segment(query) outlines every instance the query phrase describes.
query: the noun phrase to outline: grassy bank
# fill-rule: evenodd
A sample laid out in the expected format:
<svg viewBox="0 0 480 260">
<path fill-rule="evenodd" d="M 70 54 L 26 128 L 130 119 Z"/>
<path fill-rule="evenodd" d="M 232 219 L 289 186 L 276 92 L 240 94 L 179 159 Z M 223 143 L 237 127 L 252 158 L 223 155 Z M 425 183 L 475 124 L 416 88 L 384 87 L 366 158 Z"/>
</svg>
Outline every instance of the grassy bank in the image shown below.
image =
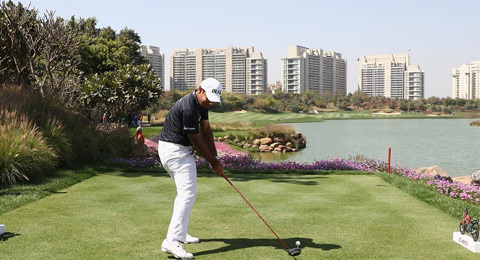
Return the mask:
<svg viewBox="0 0 480 260">
<path fill-rule="evenodd" d="M 293 247 L 296 240 L 300 240 L 304 249 L 300 259 L 477 259 L 472 253 L 451 241 L 452 232 L 458 228 L 459 219 L 442 210 L 421 201 L 390 184 L 402 177 L 394 176 L 392 181 L 385 177 L 370 173 L 336 171 L 332 172 L 283 174 L 274 171 L 267 174 L 228 174 L 229 178 L 257 209 L 287 245 Z M 93 171 L 96 175 L 73 186 L 58 191 L 47 197 L 0 216 L 0 222 L 7 225 L 7 233 L 0 240 L 0 249 L 5 259 L 168 259 L 159 249 L 170 219 L 175 190 L 172 180 L 165 172 L 158 169 L 123 169 L 111 166 L 103 166 Z M 190 232 L 202 239 L 202 243 L 185 247 L 199 259 L 290 259 L 274 236 L 223 178 L 216 177 L 207 170 L 201 170 L 198 180 L 198 192 L 197 201 L 192 213 Z M 414 189 L 422 188 L 411 183 Z"/>
<path fill-rule="evenodd" d="M 93 168 L 89 166 L 79 166 L 66 170 L 62 170 L 56 171 L 48 175 L 34 181 L 30 181 L 5 188 L 0 189 L 0 215 L 7 212 L 15 209 L 60 191 L 97 174 L 102 169 L 98 167 Z"/>
</svg>

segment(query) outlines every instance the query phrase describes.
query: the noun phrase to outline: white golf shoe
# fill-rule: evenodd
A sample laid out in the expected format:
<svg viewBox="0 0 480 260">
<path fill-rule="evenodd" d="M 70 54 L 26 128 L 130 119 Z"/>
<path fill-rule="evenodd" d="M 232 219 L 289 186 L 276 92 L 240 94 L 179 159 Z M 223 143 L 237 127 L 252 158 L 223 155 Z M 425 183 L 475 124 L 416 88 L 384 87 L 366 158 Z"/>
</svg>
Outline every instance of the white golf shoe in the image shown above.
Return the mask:
<svg viewBox="0 0 480 260">
<path fill-rule="evenodd" d="M 180 242 L 169 242 L 165 239 L 163 242 L 161 247 L 161 251 L 167 253 L 172 254 L 175 258 L 182 259 L 192 259 L 194 258 L 193 254 L 186 252 L 183 246 Z"/>
<path fill-rule="evenodd" d="M 192 236 L 187 233 L 185 242 L 183 243 L 191 244 L 198 243 L 200 242 L 199 238 L 195 237 Z"/>
</svg>

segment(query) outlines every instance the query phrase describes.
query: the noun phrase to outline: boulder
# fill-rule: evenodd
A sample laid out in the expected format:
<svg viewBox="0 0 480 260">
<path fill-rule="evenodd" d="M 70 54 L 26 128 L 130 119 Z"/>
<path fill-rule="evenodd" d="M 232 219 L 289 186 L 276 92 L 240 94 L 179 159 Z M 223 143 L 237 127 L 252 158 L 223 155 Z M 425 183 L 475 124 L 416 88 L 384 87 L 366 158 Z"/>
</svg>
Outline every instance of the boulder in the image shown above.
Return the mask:
<svg viewBox="0 0 480 260">
<path fill-rule="evenodd" d="M 449 177 L 449 175 L 441 168 L 437 166 L 433 166 L 429 167 L 425 167 L 417 169 L 416 171 L 418 174 L 422 174 L 434 177 L 434 176 L 439 175 L 443 177 Z"/>
<path fill-rule="evenodd" d="M 475 184 L 479 184 L 480 186 L 480 169 L 476 169 L 478 170 L 474 170 L 471 175 L 472 180 Z"/>
<path fill-rule="evenodd" d="M 472 177 L 470 176 L 461 176 L 453 178 L 453 181 L 458 182 L 459 182 L 471 185 L 473 182 Z"/>
<path fill-rule="evenodd" d="M 247 143 L 243 145 L 243 148 L 246 149 L 250 148 L 252 145 L 248 143 Z"/>
<path fill-rule="evenodd" d="M 271 148 L 275 148 L 279 146 L 281 144 L 277 142 L 274 143 L 273 142 L 270 146 Z"/>
<path fill-rule="evenodd" d="M 261 141 L 261 145 L 268 145 L 272 144 L 272 139 L 267 137 L 266 138 L 262 138 Z"/>
<path fill-rule="evenodd" d="M 291 142 L 287 142 L 286 145 L 286 146 L 291 148 L 292 146 L 293 148 L 293 144 Z"/>
<path fill-rule="evenodd" d="M 253 141 L 253 145 L 257 145 L 257 146 L 261 145 L 261 140 L 260 139 L 256 139 Z"/>
<path fill-rule="evenodd" d="M 270 146 L 268 145 L 260 145 L 259 147 L 259 151 L 262 152 L 269 152 L 269 150 Z"/>
</svg>

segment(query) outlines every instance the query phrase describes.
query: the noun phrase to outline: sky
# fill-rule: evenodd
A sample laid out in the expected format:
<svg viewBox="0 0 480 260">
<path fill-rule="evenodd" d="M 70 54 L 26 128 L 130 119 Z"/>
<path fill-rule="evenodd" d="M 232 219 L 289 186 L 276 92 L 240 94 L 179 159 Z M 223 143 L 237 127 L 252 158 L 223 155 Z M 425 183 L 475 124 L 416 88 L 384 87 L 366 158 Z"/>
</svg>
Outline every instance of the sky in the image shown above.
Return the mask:
<svg viewBox="0 0 480 260">
<path fill-rule="evenodd" d="M 272 83 L 280 80 L 280 59 L 288 55 L 288 46 L 297 45 L 340 53 L 347 62 L 347 93 L 354 93 L 358 88 L 358 58 L 365 55 L 396 54 L 409 54 L 411 65 L 418 65 L 425 73 L 425 97 L 452 97 L 452 69 L 476 60 L 480 60 L 480 0 L 284 0 L 211 0 L 205 1 L 195 0 L 32 0 L 20 2 L 25 5 L 29 3 L 42 14 L 47 10 L 56 12 L 57 16 L 69 19 L 72 15 L 83 18 L 97 17 L 97 27 L 101 28 L 109 26 L 118 32 L 127 27 L 134 30 L 141 38 L 142 44 L 160 47 L 160 52 L 165 54 L 165 65 L 166 89 L 169 89 L 170 57 L 173 49 L 181 49 L 243 47 L 253 46 L 256 52 L 261 52 L 268 61 L 268 82 Z"/>
</svg>

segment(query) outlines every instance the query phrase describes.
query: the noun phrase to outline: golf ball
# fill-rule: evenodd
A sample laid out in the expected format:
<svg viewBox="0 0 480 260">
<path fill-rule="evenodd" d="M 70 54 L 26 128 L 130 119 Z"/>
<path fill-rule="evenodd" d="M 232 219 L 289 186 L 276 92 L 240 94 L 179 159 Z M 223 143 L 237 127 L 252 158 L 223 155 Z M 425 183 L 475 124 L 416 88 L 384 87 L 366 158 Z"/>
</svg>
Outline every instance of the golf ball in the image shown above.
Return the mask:
<svg viewBox="0 0 480 260">
<path fill-rule="evenodd" d="M 300 241 L 296 241 L 296 243 L 295 243 L 298 248 L 300 245 Z"/>
</svg>

